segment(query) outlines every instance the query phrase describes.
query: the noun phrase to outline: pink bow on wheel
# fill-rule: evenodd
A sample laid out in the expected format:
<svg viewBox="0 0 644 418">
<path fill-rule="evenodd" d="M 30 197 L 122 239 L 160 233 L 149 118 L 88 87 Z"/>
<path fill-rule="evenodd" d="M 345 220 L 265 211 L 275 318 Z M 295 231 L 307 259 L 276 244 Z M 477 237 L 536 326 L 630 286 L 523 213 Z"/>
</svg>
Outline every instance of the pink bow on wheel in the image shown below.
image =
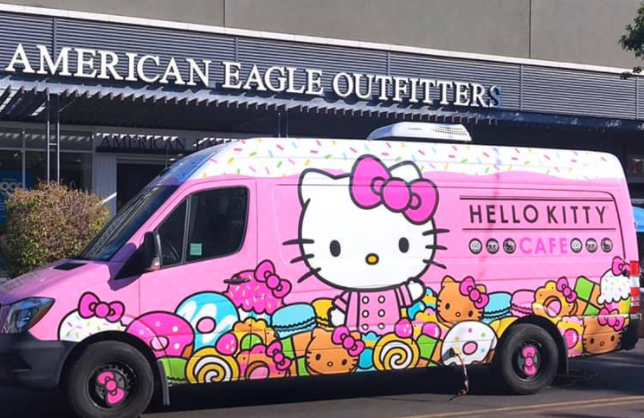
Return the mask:
<svg viewBox="0 0 644 418">
<path fill-rule="evenodd" d="M 576 293 L 570 286 L 568 280 L 564 277 L 560 277 L 556 283 L 556 289 L 563 294 L 566 299 L 567 303 L 572 303 L 576 301 L 577 297 Z"/>
<path fill-rule="evenodd" d="M 460 293 L 464 295 L 469 297 L 474 304 L 477 309 L 483 309 L 489 302 L 489 296 L 483 292 L 476 288 L 475 282 L 472 277 L 467 277 L 460 283 Z"/>
<path fill-rule="evenodd" d="M 275 341 L 269 345 L 266 351 L 268 357 L 272 358 L 275 363 L 277 369 L 281 371 L 285 371 L 289 369 L 291 365 L 291 359 L 285 356 L 282 351 L 282 346 L 280 341 Z"/>
<path fill-rule="evenodd" d="M 628 273 L 630 270 L 629 266 L 624 260 L 619 257 L 615 257 L 612 262 L 612 271 L 613 275 L 618 276 L 625 274 L 623 273 Z"/>
<path fill-rule="evenodd" d="M 612 310 L 612 311 L 607 308 L 602 308 L 599 314 L 598 321 L 599 325 L 604 326 L 608 326 L 612 328 L 617 332 L 622 330 L 625 324 L 625 320 L 623 316 L 620 315 L 618 310 Z"/>
<path fill-rule="evenodd" d="M 429 180 L 421 178 L 407 182 L 401 178 L 393 177 L 387 167 L 374 157 L 369 156 L 359 159 L 354 166 L 351 180 L 350 193 L 355 203 L 360 207 L 366 209 L 374 208 L 382 204 L 389 210 L 396 213 L 403 213 L 408 220 L 415 224 L 422 224 L 428 221 L 434 214 L 438 200 L 438 195 L 434 184 Z M 356 184 L 356 179 L 364 179 L 368 185 Z"/>
<path fill-rule="evenodd" d="M 260 282 L 265 283 L 275 297 L 280 299 L 283 298 L 291 292 L 291 283 L 287 280 L 281 278 L 275 274 L 275 267 L 268 259 L 260 263 L 255 270 L 255 276 L 257 281 Z"/>
<path fill-rule="evenodd" d="M 529 377 L 535 376 L 538 370 L 536 363 L 535 365 L 535 360 L 537 352 L 535 346 L 527 346 L 522 349 L 522 356 L 524 360 L 523 370 L 525 374 Z"/>
<path fill-rule="evenodd" d="M 103 302 L 94 294 L 90 292 L 83 294 L 79 302 L 78 311 L 82 318 L 87 319 L 94 317 L 105 319 L 109 322 L 114 323 L 119 321 L 124 316 L 125 307 L 123 303 L 117 301 L 109 303 Z"/>
<path fill-rule="evenodd" d="M 333 331 L 332 336 L 332 342 L 337 345 L 341 345 L 352 357 L 356 357 L 360 355 L 365 349 L 365 345 L 363 341 L 354 338 L 347 327 L 338 327 Z"/>
<path fill-rule="evenodd" d="M 98 383 L 104 387 L 107 392 L 107 395 L 105 401 L 109 406 L 113 406 L 118 404 L 123 401 L 126 395 L 125 391 L 119 386 L 114 374 L 111 372 L 107 371 L 100 374 L 97 378 Z"/>
</svg>

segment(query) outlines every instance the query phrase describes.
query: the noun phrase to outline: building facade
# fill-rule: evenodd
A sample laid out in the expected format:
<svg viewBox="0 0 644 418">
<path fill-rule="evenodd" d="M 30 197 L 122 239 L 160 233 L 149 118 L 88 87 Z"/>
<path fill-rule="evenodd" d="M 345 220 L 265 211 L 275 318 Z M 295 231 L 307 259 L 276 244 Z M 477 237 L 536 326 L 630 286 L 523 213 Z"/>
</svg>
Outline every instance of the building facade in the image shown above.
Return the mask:
<svg viewBox="0 0 644 418">
<path fill-rule="evenodd" d="M 635 13 L 639 0 L 546 0 L 344 1 L 284 0 L 102 1 L 41 0 L 0 3 L 0 188 L 9 191 L 52 178 L 100 194 L 114 212 L 162 169 L 189 152 L 229 139 L 264 136 L 364 138 L 372 129 L 402 120 L 464 123 L 477 143 L 606 151 L 617 155 L 626 167 L 633 199 L 644 199 L 644 81 L 638 76 L 623 78 L 623 72 L 639 62 L 618 47 L 617 40 Z M 4 206 L 0 198 L 0 225 L 5 221 Z"/>
</svg>

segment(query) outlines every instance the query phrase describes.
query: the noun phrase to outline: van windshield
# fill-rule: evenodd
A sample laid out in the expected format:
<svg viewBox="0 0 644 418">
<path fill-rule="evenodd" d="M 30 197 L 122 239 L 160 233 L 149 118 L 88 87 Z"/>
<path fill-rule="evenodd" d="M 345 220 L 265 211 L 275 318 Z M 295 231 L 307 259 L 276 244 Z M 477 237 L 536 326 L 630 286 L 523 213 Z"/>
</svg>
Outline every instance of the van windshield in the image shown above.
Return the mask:
<svg viewBox="0 0 644 418">
<path fill-rule="evenodd" d="M 101 261 L 108 261 L 143 224 L 174 192 L 179 186 L 161 186 L 144 189 L 125 205 L 125 207 L 114 216 L 103 229 L 85 248 L 79 255 L 71 258 L 79 259 Z"/>
</svg>

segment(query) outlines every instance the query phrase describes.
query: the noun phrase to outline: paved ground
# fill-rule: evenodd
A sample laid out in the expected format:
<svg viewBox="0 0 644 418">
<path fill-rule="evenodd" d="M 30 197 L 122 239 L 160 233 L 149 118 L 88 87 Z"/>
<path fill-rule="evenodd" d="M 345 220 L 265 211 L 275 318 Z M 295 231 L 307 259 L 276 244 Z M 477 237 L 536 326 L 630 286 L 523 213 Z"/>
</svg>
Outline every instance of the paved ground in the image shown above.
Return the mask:
<svg viewBox="0 0 644 418">
<path fill-rule="evenodd" d="M 530 396 L 506 396 L 498 389 L 485 369 L 470 370 L 472 390 L 469 395 L 449 401 L 460 388 L 463 380 L 456 370 L 448 369 L 384 375 L 366 374 L 344 378 L 315 379 L 282 381 L 264 385 L 253 382 L 195 388 L 185 387 L 173 389 L 173 407 L 149 411 L 145 417 L 170 418 L 224 417 L 229 418 L 260 416 L 264 418 L 280 417 L 337 418 L 405 418 L 472 417 L 538 417 L 571 418 L 591 417 L 618 418 L 644 416 L 644 339 L 636 350 L 590 359 L 574 361 L 572 376 L 559 379 L 556 385 L 539 394 Z M 61 397 L 58 393 L 35 393 L 0 387 L 0 416 L 25 418 L 32 417 L 67 417 Z"/>
</svg>

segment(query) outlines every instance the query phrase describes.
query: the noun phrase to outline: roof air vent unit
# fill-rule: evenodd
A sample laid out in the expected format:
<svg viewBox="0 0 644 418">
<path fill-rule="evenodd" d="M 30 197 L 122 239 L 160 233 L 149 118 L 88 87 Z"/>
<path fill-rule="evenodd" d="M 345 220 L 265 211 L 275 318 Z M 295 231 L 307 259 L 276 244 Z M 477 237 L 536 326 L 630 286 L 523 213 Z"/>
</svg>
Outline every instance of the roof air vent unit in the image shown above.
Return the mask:
<svg viewBox="0 0 644 418">
<path fill-rule="evenodd" d="M 472 142 L 471 136 L 463 125 L 459 124 L 445 124 L 414 122 L 400 122 L 379 128 L 370 133 L 367 140 L 379 140 L 383 139 L 416 141 L 457 142 Z"/>
</svg>

